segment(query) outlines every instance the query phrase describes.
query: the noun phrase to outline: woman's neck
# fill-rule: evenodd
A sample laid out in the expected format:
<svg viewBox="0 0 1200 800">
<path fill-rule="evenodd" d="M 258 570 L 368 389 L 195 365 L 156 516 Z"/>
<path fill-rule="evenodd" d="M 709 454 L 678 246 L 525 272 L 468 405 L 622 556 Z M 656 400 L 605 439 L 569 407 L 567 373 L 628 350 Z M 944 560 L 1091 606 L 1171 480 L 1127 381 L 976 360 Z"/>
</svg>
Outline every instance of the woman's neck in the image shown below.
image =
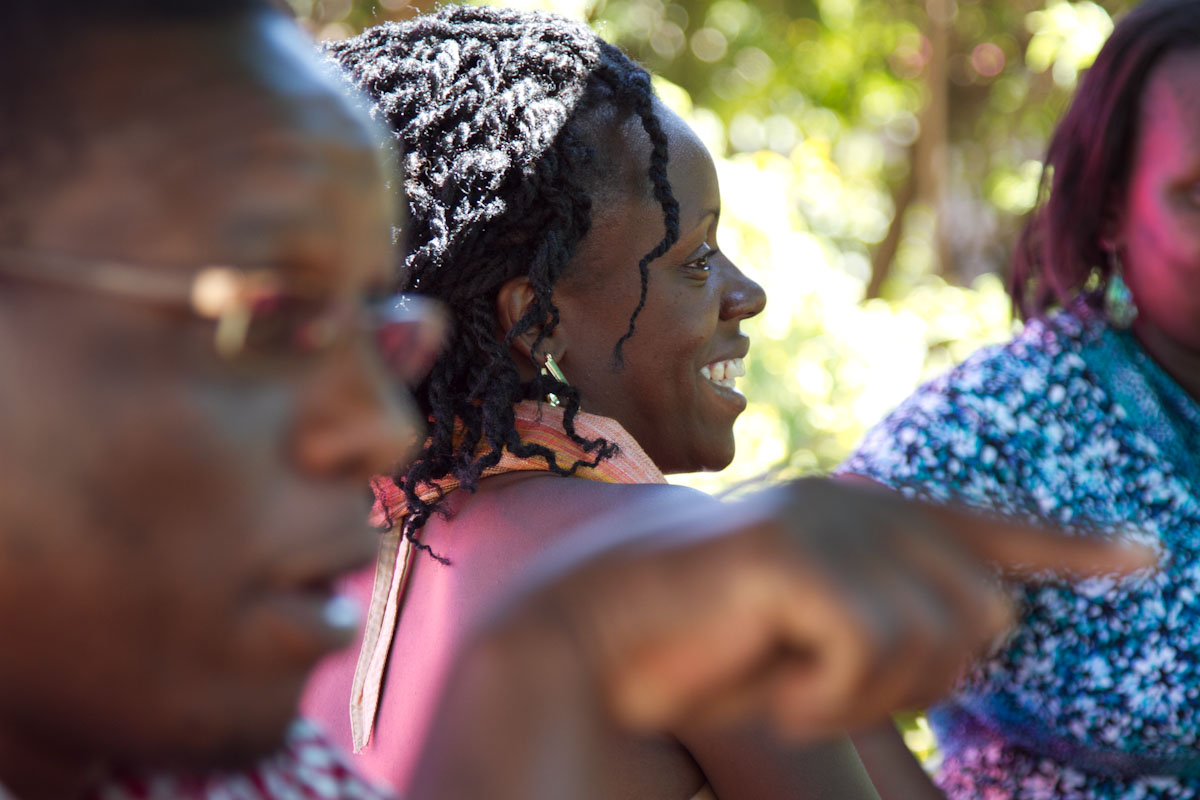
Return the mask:
<svg viewBox="0 0 1200 800">
<path fill-rule="evenodd" d="M 1133 332 L 1141 344 L 1162 369 L 1166 372 L 1196 401 L 1200 403 L 1200 351 L 1186 346 L 1169 336 L 1156 326 L 1139 320 L 1134 321 Z"/>
</svg>

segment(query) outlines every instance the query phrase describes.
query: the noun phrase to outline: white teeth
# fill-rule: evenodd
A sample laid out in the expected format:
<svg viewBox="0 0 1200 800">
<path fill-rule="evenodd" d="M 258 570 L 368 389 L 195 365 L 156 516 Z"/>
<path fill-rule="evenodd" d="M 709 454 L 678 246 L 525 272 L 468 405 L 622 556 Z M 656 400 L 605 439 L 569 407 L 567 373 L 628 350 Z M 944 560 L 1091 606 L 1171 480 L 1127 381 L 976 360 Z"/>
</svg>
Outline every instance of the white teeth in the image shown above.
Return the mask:
<svg viewBox="0 0 1200 800">
<path fill-rule="evenodd" d="M 740 358 L 734 358 L 711 363 L 700 368 L 699 373 L 706 379 L 720 386 L 727 388 L 735 388 L 735 379 L 745 375 L 744 359 Z"/>
<path fill-rule="evenodd" d="M 358 628 L 361 616 L 358 606 L 354 601 L 346 597 L 338 595 L 333 597 L 324 605 L 323 612 L 324 621 L 332 628 L 354 630 Z"/>
</svg>

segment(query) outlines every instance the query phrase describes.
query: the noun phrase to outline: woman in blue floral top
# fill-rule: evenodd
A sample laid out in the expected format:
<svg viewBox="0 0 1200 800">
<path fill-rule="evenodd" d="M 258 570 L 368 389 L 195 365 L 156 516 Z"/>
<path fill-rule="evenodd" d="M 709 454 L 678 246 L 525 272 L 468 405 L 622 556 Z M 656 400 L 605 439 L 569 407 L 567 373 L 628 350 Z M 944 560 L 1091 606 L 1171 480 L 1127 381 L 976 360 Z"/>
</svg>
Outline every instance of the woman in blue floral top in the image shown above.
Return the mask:
<svg viewBox="0 0 1200 800">
<path fill-rule="evenodd" d="M 1150 0 L 1123 19 L 1101 52 L 1052 140 L 1047 161 L 1050 192 L 1026 226 L 1013 268 L 1013 301 L 1030 321 L 1008 345 L 983 350 L 943 377 L 923 387 L 873 430 L 842 469 L 917 497 L 953 500 L 1092 532 L 1126 530 L 1155 539 L 1163 554 L 1161 571 L 1137 580 L 1030 584 L 1023 588 L 1024 612 L 1018 631 L 964 679 L 956 696 L 929 713 L 945 758 L 936 782 L 951 799 L 1099 800 L 1200 797 L 1200 37 L 1200 1 Z"/>
</svg>

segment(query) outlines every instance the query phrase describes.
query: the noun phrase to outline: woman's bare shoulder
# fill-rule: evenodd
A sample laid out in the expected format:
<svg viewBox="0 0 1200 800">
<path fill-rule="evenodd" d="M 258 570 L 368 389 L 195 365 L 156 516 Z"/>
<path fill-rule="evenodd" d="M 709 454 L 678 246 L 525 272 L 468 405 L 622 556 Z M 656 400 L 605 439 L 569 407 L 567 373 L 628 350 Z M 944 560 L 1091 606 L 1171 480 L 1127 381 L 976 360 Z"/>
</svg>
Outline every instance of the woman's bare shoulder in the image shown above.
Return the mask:
<svg viewBox="0 0 1200 800">
<path fill-rule="evenodd" d="M 665 484 L 615 484 L 529 472 L 504 474 L 482 480 L 476 493 L 456 492 L 447 497 L 449 516 L 432 518 L 422 532 L 421 541 L 452 563 L 453 569 L 437 569 L 442 565 L 425 565 L 413 573 L 414 585 L 422 585 L 416 592 L 450 592 L 468 605 L 490 606 L 512 586 L 524 583 L 530 571 L 548 555 L 580 548 L 601 550 L 625 540 L 622 525 L 606 523 L 632 507 L 719 502 L 691 488 Z"/>
<path fill-rule="evenodd" d="M 611 513 L 644 502 L 689 502 L 718 502 L 704 493 L 688 487 L 671 484 L 633 484 L 613 483 L 559 476 L 542 472 L 506 474 L 482 481 L 478 492 L 469 504 L 478 512 L 485 508 L 489 514 L 501 508 L 519 509 L 522 518 L 529 520 L 536 519 L 563 525 L 584 523 L 602 514 Z"/>
</svg>

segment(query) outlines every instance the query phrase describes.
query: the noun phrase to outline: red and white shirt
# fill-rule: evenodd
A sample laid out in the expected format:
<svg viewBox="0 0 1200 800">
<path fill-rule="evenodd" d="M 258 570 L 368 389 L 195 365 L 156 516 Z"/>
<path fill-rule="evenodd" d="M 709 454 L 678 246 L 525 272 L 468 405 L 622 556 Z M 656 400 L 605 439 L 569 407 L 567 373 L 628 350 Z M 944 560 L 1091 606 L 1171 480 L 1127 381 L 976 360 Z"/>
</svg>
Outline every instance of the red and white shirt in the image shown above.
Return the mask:
<svg viewBox="0 0 1200 800">
<path fill-rule="evenodd" d="M 350 764 L 349 757 L 327 739 L 315 725 L 299 719 L 290 729 L 284 745 L 278 752 L 246 770 L 197 773 L 123 773 L 93 792 L 87 800 L 398 800 L 398 796 L 358 775 Z M 0 789 L 0 800 L 5 796 Z"/>
</svg>

